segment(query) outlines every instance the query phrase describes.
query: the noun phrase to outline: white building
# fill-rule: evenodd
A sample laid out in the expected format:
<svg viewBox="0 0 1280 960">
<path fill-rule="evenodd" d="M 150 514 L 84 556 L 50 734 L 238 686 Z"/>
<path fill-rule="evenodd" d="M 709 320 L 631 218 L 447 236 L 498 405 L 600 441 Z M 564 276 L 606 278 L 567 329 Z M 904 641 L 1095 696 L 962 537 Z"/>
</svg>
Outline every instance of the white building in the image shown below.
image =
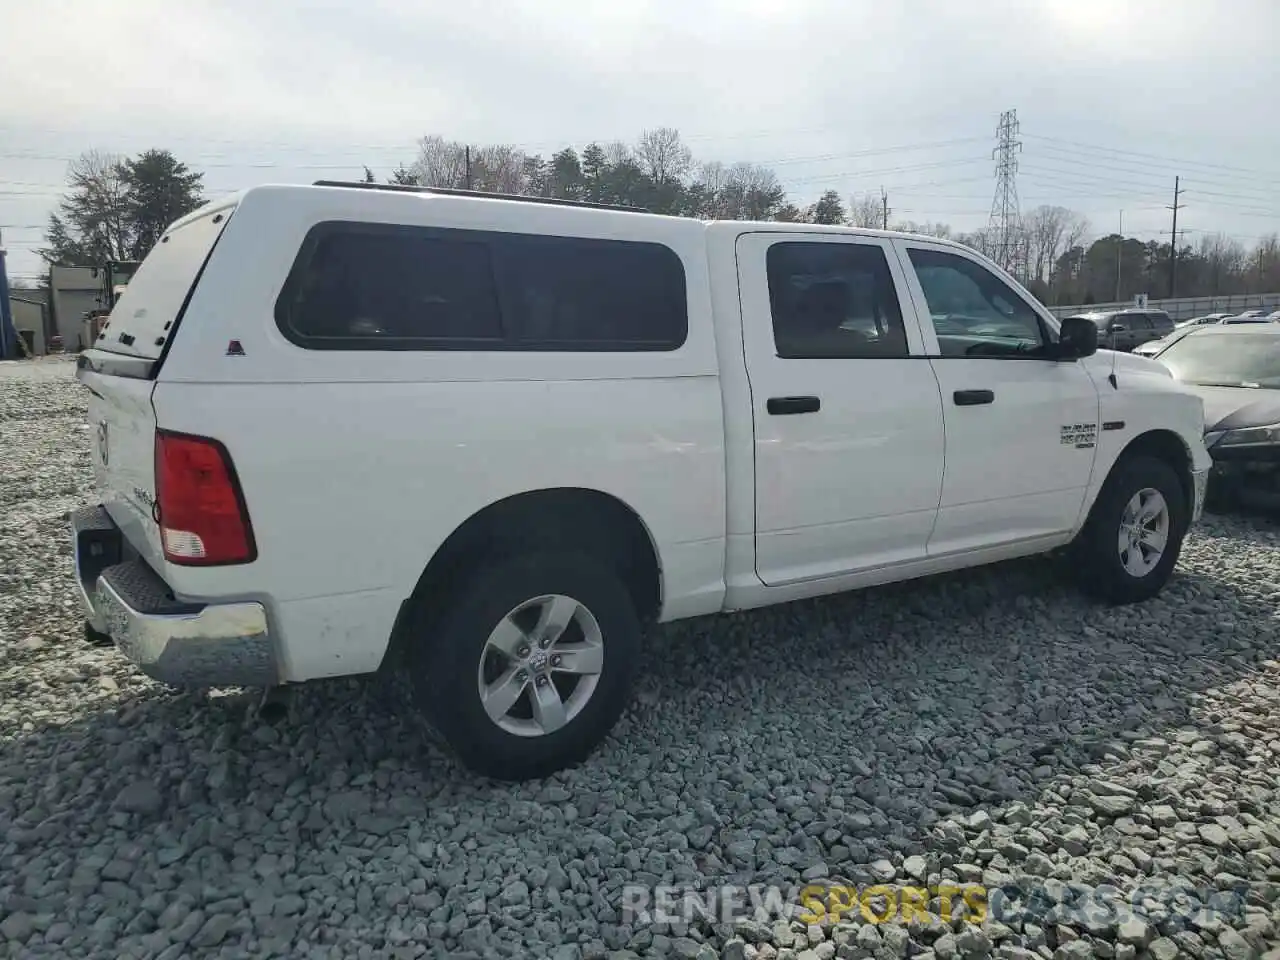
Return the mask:
<svg viewBox="0 0 1280 960">
<path fill-rule="evenodd" d="M 101 301 L 103 281 L 102 268 L 83 266 L 52 266 L 50 273 L 51 336 L 61 336 L 65 351 L 77 351 L 89 346 L 88 340 L 89 334 L 85 318 L 87 313 L 105 306 Z"/>
</svg>

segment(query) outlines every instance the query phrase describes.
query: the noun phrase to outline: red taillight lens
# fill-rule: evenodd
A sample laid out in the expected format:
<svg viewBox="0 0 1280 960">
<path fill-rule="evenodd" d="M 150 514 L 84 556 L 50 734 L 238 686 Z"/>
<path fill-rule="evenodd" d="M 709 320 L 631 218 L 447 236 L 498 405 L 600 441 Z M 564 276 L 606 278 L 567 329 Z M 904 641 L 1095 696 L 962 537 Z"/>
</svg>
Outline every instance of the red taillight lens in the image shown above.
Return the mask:
<svg viewBox="0 0 1280 960">
<path fill-rule="evenodd" d="M 256 557 L 256 547 L 248 514 L 230 456 L 221 443 L 212 439 L 157 430 L 155 438 L 155 472 L 158 518 L 165 557 L 170 562 L 181 565 L 224 565 L 252 562 Z"/>
</svg>

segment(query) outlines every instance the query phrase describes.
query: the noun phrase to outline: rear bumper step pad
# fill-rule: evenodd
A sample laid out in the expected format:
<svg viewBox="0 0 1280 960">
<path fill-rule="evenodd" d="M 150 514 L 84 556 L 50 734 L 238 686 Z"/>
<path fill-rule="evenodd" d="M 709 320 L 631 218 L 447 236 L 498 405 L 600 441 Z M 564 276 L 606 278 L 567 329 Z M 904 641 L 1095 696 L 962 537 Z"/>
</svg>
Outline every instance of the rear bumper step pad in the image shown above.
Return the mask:
<svg viewBox="0 0 1280 960">
<path fill-rule="evenodd" d="M 147 675 L 162 682 L 182 687 L 271 686 L 278 682 L 279 671 L 264 606 L 255 602 L 195 604 L 177 599 L 166 583 L 141 559 L 124 559 L 123 536 L 104 508 L 95 505 L 72 513 L 71 523 L 77 587 L 86 617 L 93 628 L 110 635 L 117 648 Z"/>
</svg>

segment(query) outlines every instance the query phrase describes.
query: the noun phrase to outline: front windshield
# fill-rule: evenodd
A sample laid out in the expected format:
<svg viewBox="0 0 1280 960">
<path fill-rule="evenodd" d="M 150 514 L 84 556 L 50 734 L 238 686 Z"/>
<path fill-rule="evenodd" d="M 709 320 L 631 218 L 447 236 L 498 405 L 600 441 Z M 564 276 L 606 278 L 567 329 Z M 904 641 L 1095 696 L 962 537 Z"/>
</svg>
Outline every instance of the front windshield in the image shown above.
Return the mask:
<svg viewBox="0 0 1280 960">
<path fill-rule="evenodd" d="M 1186 336 L 1175 342 L 1159 355 L 1158 359 L 1168 367 L 1176 378 L 1185 382 L 1202 385 L 1242 386 L 1269 388 L 1280 388 L 1280 334 L 1216 334 Z"/>
</svg>

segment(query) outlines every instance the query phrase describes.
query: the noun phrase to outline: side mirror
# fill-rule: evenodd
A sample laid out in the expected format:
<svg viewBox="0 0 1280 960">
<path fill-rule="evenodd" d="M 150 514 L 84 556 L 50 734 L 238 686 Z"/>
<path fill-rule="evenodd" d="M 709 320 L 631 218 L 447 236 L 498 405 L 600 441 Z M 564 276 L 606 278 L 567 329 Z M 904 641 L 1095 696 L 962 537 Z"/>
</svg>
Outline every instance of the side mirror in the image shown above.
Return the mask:
<svg viewBox="0 0 1280 960">
<path fill-rule="evenodd" d="M 1085 318 L 1069 317 L 1062 321 L 1059 332 L 1058 349 L 1059 358 L 1065 360 L 1073 360 L 1091 356 L 1097 352 L 1098 344 L 1098 330 L 1095 323 Z"/>
<path fill-rule="evenodd" d="M 1125 324 L 1116 322 L 1109 327 L 1109 332 L 1113 333 L 1124 332 L 1128 329 Z"/>
</svg>

